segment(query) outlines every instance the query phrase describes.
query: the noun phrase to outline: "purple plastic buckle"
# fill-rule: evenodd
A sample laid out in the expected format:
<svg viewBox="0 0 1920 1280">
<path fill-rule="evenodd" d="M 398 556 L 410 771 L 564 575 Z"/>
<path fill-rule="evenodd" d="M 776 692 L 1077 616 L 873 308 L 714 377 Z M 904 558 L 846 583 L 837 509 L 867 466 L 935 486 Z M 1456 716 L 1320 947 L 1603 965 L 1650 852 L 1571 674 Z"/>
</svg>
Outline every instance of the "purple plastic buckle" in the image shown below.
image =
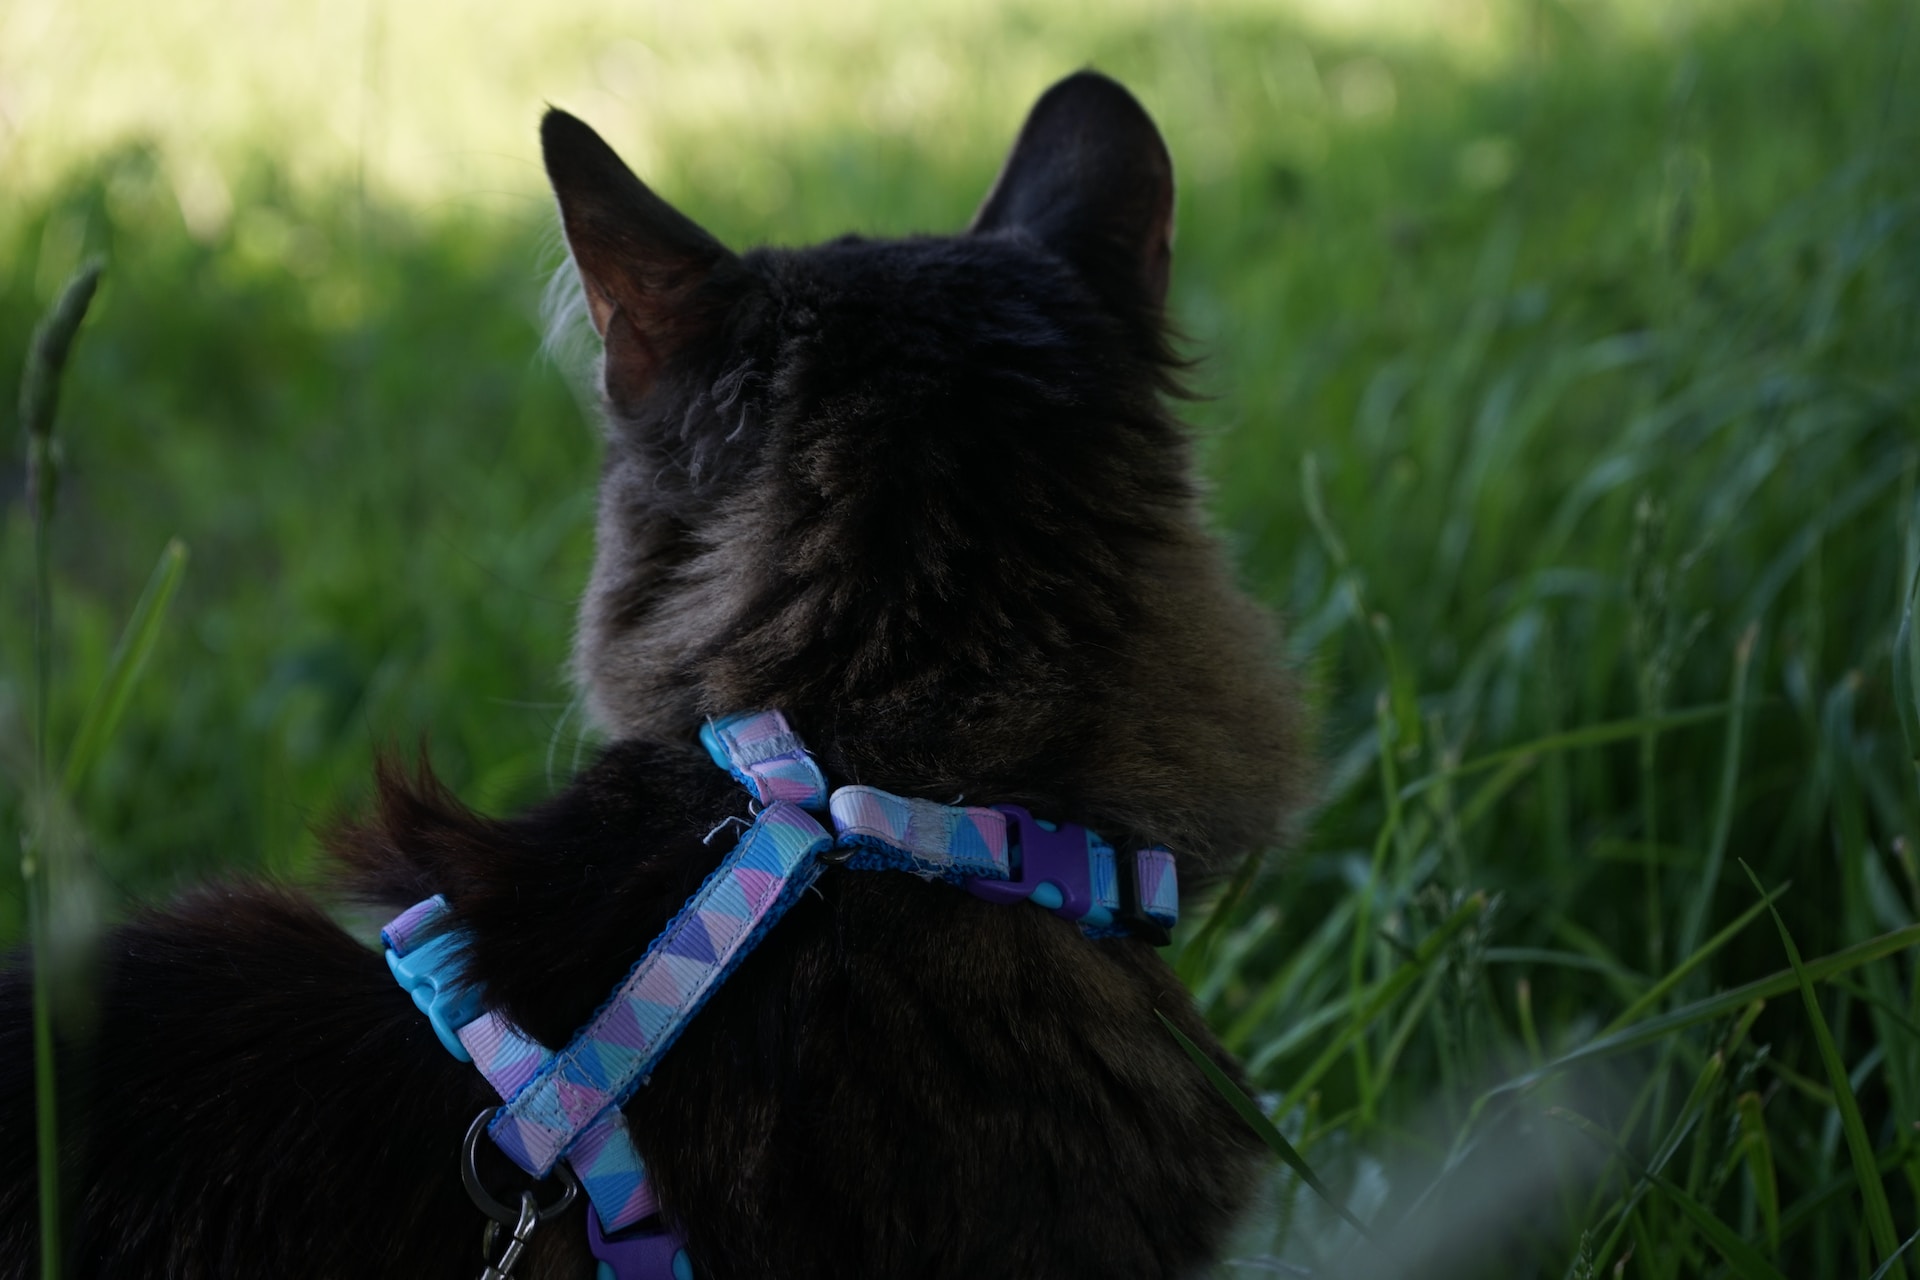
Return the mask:
<svg viewBox="0 0 1920 1280">
<path fill-rule="evenodd" d="M 589 1205 L 587 1216 L 589 1242 L 592 1254 L 598 1261 L 597 1280 L 694 1280 L 694 1272 L 683 1243 L 676 1235 L 666 1231 L 631 1228 L 610 1238 L 603 1232 L 597 1210 Z"/>
<path fill-rule="evenodd" d="M 965 881 L 967 891 L 978 898 L 1001 903 L 1031 901 L 1063 917 L 1095 928 L 1113 924 L 1117 902 L 1110 887 L 1103 893 L 1095 881 L 1096 849 L 1106 855 L 1106 866 L 1113 866 L 1113 853 L 1085 827 L 1075 823 L 1056 824 L 1036 819 L 1021 806 L 1003 805 L 994 807 L 1007 818 L 1009 855 L 1014 865 L 1009 880 L 975 878 Z"/>
<path fill-rule="evenodd" d="M 1168 923 L 1147 912 L 1142 898 L 1139 861 L 1142 856 L 1165 853 L 1158 850 L 1122 857 L 1096 833 L 1078 823 L 1053 823 L 1037 819 L 1021 806 L 994 806 L 1006 819 L 1011 875 L 1005 880 L 970 878 L 963 883 L 969 893 L 984 900 L 1002 903 L 1030 901 L 1081 925 L 1093 938 L 1129 933 L 1160 948 L 1172 940 Z M 1156 884 L 1172 874 L 1171 855 L 1165 855 L 1167 866 Z"/>
</svg>

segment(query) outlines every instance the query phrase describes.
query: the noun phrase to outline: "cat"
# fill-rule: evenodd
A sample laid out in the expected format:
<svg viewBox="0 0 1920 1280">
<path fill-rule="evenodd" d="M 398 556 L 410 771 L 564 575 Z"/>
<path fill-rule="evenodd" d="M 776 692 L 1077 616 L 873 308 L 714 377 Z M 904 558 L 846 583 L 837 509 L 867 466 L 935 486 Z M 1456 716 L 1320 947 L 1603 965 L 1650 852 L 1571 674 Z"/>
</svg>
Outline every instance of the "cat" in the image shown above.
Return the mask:
<svg viewBox="0 0 1920 1280">
<path fill-rule="evenodd" d="M 589 127 L 556 109 L 543 118 L 542 148 L 585 308 L 601 340 L 605 443 L 593 569 L 580 614 L 575 675 L 611 746 L 555 797 L 514 818 L 475 815 L 421 767 L 381 766 L 374 812 L 331 833 L 327 894 L 396 911 L 437 892 L 470 942 L 464 969 L 494 1009 L 549 1047 L 565 1044 L 719 861 L 729 841 L 708 839 L 746 798 L 695 742 L 709 717 L 779 707 L 833 779 L 944 802 L 1007 803 L 1096 829 L 1122 848 L 1170 845 L 1188 904 L 1253 852 L 1283 839 L 1309 791 L 1306 717 L 1268 617 L 1239 591 L 1203 515 L 1187 433 L 1167 409 L 1182 374 L 1165 315 L 1175 205 L 1172 162 L 1155 124 L 1126 88 L 1089 70 L 1041 96 L 964 233 L 732 252 L 646 187 Z M 829 869 L 715 995 L 624 1110 L 699 1277 L 1166 1277 L 1199 1274 L 1219 1253 L 1262 1168 L 1262 1147 L 1159 1023 L 1161 1013 L 1235 1072 L 1161 955 L 1139 939 L 1096 940 L 1037 906 L 993 904 L 909 875 Z M 139 913 L 104 939 L 93 1034 L 65 1043 L 61 1069 L 68 1276 L 473 1276 L 482 1224 L 456 1173 L 462 1131 L 497 1099 L 474 1069 L 449 1057 L 380 959 L 305 892 L 234 879 Z M 38 1273 L 28 974 L 17 956 L 0 984 L 0 1278 Z M 591 1276 L 579 1207 L 535 1232 L 515 1276 Z M 486 1178 L 519 1176 L 482 1142 Z"/>
</svg>

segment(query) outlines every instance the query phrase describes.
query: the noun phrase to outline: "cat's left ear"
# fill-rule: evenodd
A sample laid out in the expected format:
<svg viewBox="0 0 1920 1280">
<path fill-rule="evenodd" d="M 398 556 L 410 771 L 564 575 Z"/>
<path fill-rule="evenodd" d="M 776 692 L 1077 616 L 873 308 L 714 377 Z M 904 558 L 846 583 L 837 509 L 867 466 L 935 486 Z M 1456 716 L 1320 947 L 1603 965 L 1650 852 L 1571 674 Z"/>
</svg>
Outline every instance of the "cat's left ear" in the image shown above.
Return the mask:
<svg viewBox="0 0 1920 1280">
<path fill-rule="evenodd" d="M 1056 83 L 1034 105 L 997 179 L 968 229 L 973 233 L 1023 230 L 1066 259 L 1110 304 L 1130 315 L 1144 306 L 1156 318 L 1164 304 L 1170 273 L 1175 190 L 1171 158 L 1155 125 L 1139 102 L 1122 85 L 1096 72 L 1083 71 Z"/>
<path fill-rule="evenodd" d="M 689 341 L 710 330 L 736 298 L 743 273 L 739 259 L 713 237 L 650 190 L 589 125 L 554 108 L 542 119 L 541 134 L 545 167 L 560 208 L 565 234 L 583 285 L 592 322 L 604 340 L 606 390 L 617 407 L 635 403 L 650 389 L 665 364 Z"/>
</svg>

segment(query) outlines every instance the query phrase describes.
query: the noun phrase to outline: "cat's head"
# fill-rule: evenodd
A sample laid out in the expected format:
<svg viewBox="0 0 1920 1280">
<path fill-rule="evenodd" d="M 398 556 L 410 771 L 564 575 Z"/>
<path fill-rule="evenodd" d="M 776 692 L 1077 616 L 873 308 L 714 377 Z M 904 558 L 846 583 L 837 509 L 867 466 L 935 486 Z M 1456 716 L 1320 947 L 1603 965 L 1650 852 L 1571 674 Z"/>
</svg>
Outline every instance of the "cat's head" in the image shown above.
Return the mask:
<svg viewBox="0 0 1920 1280">
<path fill-rule="evenodd" d="M 1262 617 L 1236 591 L 1198 512 L 1186 434 L 1162 405 L 1176 371 L 1163 323 L 1175 209 L 1172 163 L 1153 121 L 1122 86 L 1081 72 L 1041 96 L 973 221 L 962 234 L 733 252 L 651 192 L 586 124 L 555 110 L 542 123 L 545 158 L 589 315 L 604 344 L 601 385 L 608 430 L 593 576 L 582 607 L 575 668 L 597 718 L 616 736 L 688 737 L 705 716 L 779 705 L 838 776 L 942 798 L 1022 801 L 1152 838 L 1233 851 L 1269 838 L 1297 793 L 1296 710 Z"/>
</svg>

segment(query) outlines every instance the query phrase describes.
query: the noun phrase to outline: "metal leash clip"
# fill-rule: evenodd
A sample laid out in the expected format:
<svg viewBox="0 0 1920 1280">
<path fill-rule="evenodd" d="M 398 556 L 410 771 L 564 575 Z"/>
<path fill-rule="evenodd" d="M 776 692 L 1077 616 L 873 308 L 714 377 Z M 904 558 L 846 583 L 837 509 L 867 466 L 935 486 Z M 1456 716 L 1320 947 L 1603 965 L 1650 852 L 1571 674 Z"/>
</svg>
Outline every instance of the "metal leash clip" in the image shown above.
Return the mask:
<svg viewBox="0 0 1920 1280">
<path fill-rule="evenodd" d="M 508 1280 L 541 1217 L 532 1191 L 522 1191 L 520 1210 L 507 1246 L 497 1262 L 487 1261 L 479 1280 Z M 502 1223 L 489 1219 L 483 1235 L 483 1259 L 491 1259 Z"/>
<path fill-rule="evenodd" d="M 479 1280 L 509 1280 L 524 1252 L 536 1226 L 565 1212 L 580 1191 L 576 1177 L 564 1162 L 555 1166 L 552 1178 L 561 1184 L 561 1192 L 549 1205 L 541 1206 L 531 1188 L 520 1191 L 517 1208 L 509 1208 L 487 1190 L 479 1176 L 475 1160 L 478 1142 L 494 1112 L 492 1108 L 481 1111 L 469 1128 L 462 1145 L 461 1173 L 463 1184 L 476 1207 L 488 1218 L 482 1241 L 484 1267 Z M 497 1261 L 493 1257 L 503 1227 L 510 1228 L 511 1235 Z"/>
</svg>

